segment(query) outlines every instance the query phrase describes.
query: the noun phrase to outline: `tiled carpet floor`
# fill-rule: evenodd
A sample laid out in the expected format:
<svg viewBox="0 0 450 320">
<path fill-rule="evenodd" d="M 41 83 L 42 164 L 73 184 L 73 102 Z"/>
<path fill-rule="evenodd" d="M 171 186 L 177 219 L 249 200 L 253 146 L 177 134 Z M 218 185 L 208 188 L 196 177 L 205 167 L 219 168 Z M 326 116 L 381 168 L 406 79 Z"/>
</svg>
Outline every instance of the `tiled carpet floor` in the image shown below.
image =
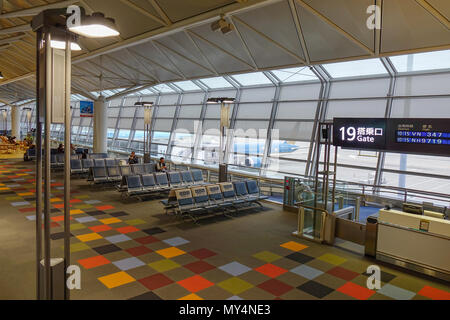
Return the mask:
<svg viewBox="0 0 450 320">
<path fill-rule="evenodd" d="M 72 299 L 314 299 L 450 299 L 450 289 L 448 285 L 397 269 L 382 264 L 382 288 L 378 291 L 366 289 L 367 269 L 374 261 L 338 248 L 325 246 L 294 238 L 290 234 L 296 226 L 296 217 L 273 205 L 265 205 L 268 209 L 261 212 L 251 210 L 233 219 L 226 218 L 206 219 L 197 225 L 165 216 L 158 200 L 126 203 L 120 202 L 118 192 L 88 187 L 85 180 L 74 180 L 72 188 L 71 213 L 71 263 L 80 265 L 82 272 L 82 290 L 72 291 Z M 0 164 L 0 203 L 2 214 L 0 221 L 0 239 L 4 253 L 0 258 L 0 263 L 12 276 L 0 278 L 0 286 L 5 289 L 0 295 L 0 299 L 32 299 L 34 295 L 34 265 L 35 195 L 34 167 L 21 161 L 3 160 Z M 52 206 L 51 223 L 53 256 L 62 256 L 63 239 L 63 182 L 56 174 L 52 184 Z"/>
</svg>

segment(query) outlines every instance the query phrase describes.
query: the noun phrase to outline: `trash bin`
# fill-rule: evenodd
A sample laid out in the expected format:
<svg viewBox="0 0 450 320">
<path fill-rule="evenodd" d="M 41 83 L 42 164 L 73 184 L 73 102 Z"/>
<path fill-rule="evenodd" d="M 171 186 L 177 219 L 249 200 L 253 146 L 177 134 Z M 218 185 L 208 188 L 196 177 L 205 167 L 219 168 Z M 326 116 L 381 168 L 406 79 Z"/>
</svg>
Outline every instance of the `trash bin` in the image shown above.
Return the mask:
<svg viewBox="0 0 450 320">
<path fill-rule="evenodd" d="M 365 244 L 365 255 L 367 256 L 376 257 L 377 241 L 377 233 L 378 221 L 377 217 L 371 216 L 370 215 L 367 219 L 366 225 Z"/>
</svg>

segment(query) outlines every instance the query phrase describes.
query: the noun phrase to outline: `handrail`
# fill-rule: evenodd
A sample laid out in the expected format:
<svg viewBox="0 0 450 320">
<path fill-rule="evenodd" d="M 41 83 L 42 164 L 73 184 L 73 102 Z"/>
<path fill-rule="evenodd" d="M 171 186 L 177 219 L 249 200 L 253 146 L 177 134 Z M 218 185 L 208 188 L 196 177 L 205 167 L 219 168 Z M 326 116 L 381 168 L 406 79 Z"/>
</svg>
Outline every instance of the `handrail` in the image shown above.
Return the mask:
<svg viewBox="0 0 450 320">
<path fill-rule="evenodd" d="M 325 220 L 328 215 L 329 215 L 328 210 L 320 208 L 309 206 L 304 205 L 298 202 L 297 206 L 301 208 L 305 208 L 307 209 L 314 210 L 313 213 L 316 210 L 322 212 L 321 222 L 320 231 L 320 235 L 319 239 L 322 243 L 324 240 L 325 224 Z M 304 221 L 304 219 L 302 219 L 298 226 L 298 234 L 303 235 Z M 299 219 L 301 215 L 299 211 Z M 304 209 L 302 212 L 304 216 Z"/>
</svg>

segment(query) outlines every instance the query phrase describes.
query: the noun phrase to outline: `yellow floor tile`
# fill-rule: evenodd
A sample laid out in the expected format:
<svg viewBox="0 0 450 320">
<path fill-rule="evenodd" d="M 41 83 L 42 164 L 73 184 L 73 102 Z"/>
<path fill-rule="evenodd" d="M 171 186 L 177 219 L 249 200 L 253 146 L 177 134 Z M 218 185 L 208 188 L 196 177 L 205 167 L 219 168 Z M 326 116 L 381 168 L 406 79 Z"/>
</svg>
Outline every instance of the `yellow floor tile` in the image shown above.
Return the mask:
<svg viewBox="0 0 450 320">
<path fill-rule="evenodd" d="M 165 259 L 167 260 L 162 260 L 150 263 L 149 266 L 154 269 L 160 273 L 166 272 L 170 270 L 176 269 L 177 268 L 181 266 L 177 263 L 171 260 Z"/>
<path fill-rule="evenodd" d="M 308 248 L 308 246 L 303 245 L 293 241 L 289 242 L 288 242 L 281 245 L 281 247 L 288 249 L 292 251 L 296 251 L 297 252 L 302 250 Z"/>
<path fill-rule="evenodd" d="M 63 200 L 59 198 L 54 198 L 50 199 L 51 204 L 52 203 L 59 202 L 63 202 Z"/>
<path fill-rule="evenodd" d="M 237 295 L 253 287 L 253 285 L 243 280 L 236 277 L 234 277 L 219 283 L 217 285 L 223 289 L 235 295 Z"/>
<path fill-rule="evenodd" d="M 99 220 L 99 221 L 104 224 L 113 224 L 123 222 L 120 219 L 116 218 L 107 218 L 109 219 L 105 219 Z"/>
<path fill-rule="evenodd" d="M 35 194 L 33 193 L 20 193 L 17 195 L 23 197 L 26 196 L 32 196 Z"/>
<path fill-rule="evenodd" d="M 96 233 L 90 233 L 88 234 L 87 234 L 76 236 L 79 240 L 83 242 L 87 242 L 100 239 L 104 238 L 100 235 Z"/>
<path fill-rule="evenodd" d="M 347 261 L 347 259 L 331 254 L 327 254 L 320 256 L 318 259 L 322 261 L 326 262 L 333 265 L 339 265 Z"/>
<path fill-rule="evenodd" d="M 252 256 L 260 260 L 270 263 L 277 260 L 281 259 L 281 256 L 275 254 L 268 251 L 263 251 Z"/>
<path fill-rule="evenodd" d="M 70 210 L 70 214 L 72 215 L 76 215 L 85 213 L 84 211 L 77 209 L 75 210 Z"/>
<path fill-rule="evenodd" d="M 170 247 L 170 248 L 159 250 L 155 252 L 163 256 L 168 259 L 181 255 L 185 254 L 185 252 L 175 247 Z"/>
<path fill-rule="evenodd" d="M 98 278 L 98 280 L 104 284 L 107 288 L 111 289 L 117 287 L 136 281 L 136 279 L 135 279 L 125 272 L 124 273 L 123 271 L 105 276 Z"/>
<path fill-rule="evenodd" d="M 204 299 L 195 294 L 190 294 L 186 296 L 179 299 L 177 300 L 204 300 Z"/>
</svg>

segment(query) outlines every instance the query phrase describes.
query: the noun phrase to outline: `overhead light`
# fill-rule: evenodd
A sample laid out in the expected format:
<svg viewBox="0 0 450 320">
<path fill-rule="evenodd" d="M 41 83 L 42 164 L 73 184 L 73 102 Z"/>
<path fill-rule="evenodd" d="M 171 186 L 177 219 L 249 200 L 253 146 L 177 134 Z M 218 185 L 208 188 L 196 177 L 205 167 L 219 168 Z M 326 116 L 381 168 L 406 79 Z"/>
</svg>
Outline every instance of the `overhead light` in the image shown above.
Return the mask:
<svg viewBox="0 0 450 320">
<path fill-rule="evenodd" d="M 137 102 L 136 101 L 135 106 L 139 106 L 150 107 L 154 105 L 154 102 Z"/>
<path fill-rule="evenodd" d="M 4 77 L 1 71 L 0 72 L 0 79 L 4 79 Z"/>
<path fill-rule="evenodd" d="M 106 18 L 103 13 L 96 12 L 89 16 L 82 13 L 80 25 L 76 26 L 69 27 L 69 32 L 70 31 L 88 38 L 101 38 L 119 36 L 120 34 L 117 30 L 114 19 L 110 18 Z"/>
<path fill-rule="evenodd" d="M 223 103 L 226 104 L 231 104 L 235 102 L 235 98 L 229 98 L 221 97 L 219 98 L 210 98 L 207 100 L 207 104 L 219 104 Z"/>
</svg>

